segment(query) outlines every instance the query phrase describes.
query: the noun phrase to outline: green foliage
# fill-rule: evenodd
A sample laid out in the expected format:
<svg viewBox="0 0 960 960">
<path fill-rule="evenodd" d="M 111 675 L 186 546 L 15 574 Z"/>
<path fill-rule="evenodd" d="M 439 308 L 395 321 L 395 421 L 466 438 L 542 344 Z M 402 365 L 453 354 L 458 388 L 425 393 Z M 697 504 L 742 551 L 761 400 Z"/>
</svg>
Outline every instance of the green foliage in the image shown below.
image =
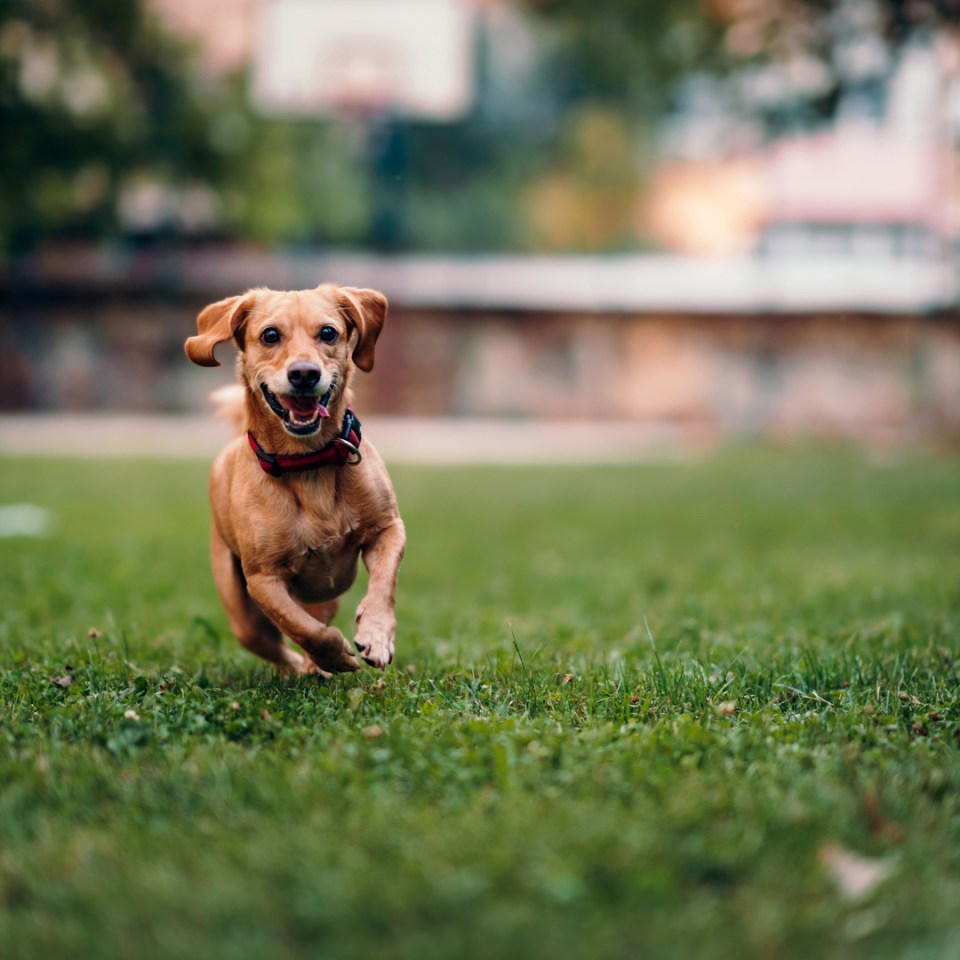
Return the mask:
<svg viewBox="0 0 960 960">
<path fill-rule="evenodd" d="M 397 156 L 379 150 L 376 128 L 317 119 L 294 121 L 256 116 L 247 101 L 247 77 L 211 77 L 195 51 L 162 31 L 142 0 L 1 0 L 0 13 L 0 256 L 17 255 L 46 240 L 201 235 L 277 244 L 360 245 L 438 251 L 635 249 L 644 233 L 635 212 L 645 176 L 643 149 L 682 81 L 693 74 L 721 76 L 751 65 L 775 63 L 802 55 L 833 78 L 814 94 L 802 91 L 762 108 L 771 130 L 795 124 L 798 116 L 822 119 L 834 110 L 846 85 L 875 86 L 883 77 L 846 76 L 842 52 L 866 31 L 890 48 L 889 69 L 904 43 L 956 21 L 954 0 L 915 4 L 889 0 L 875 6 L 811 0 L 783 5 L 607 0 L 526 0 L 512 26 L 491 13 L 478 37 L 478 96 L 470 115 L 453 124 L 394 123 Z M 507 29 L 506 45 L 525 47 L 529 63 L 515 76 L 504 77 L 494 49 L 498 29 Z M 604 116 L 616 135 L 583 138 L 589 116 Z M 141 220 L 122 213 L 138 195 L 148 208 Z M 596 156 L 606 152 L 610 161 L 598 176 Z"/>
<path fill-rule="evenodd" d="M 716 80 L 751 65 L 778 65 L 783 68 L 802 60 L 822 68 L 827 78 L 821 88 L 797 89 L 761 119 L 774 129 L 788 118 L 831 119 L 845 90 L 886 82 L 902 50 L 914 42 L 927 42 L 939 32 L 954 29 L 959 21 L 956 0 L 932 0 L 921 4 L 903 0 L 868 0 L 846 3 L 835 0 L 805 0 L 780 4 L 659 0 L 525 0 L 525 6 L 543 23 L 556 31 L 559 74 L 570 93 L 625 105 L 635 117 L 639 113 L 648 119 L 662 115 L 679 83 L 694 74 L 712 75 Z M 868 72 L 849 62 L 850 47 L 869 38 L 884 54 Z M 784 75 L 785 87 L 790 88 L 791 79 Z"/>
<path fill-rule="evenodd" d="M 363 152 L 355 132 L 346 123 L 274 121 L 248 116 L 239 102 L 233 108 L 239 136 L 229 141 L 230 173 L 224 188 L 226 216 L 233 228 L 242 235 L 272 244 L 359 244 L 365 239 L 370 215 L 370 189 L 362 160 Z"/>
<path fill-rule="evenodd" d="M 211 105 L 188 66 L 187 54 L 180 43 L 162 33 L 137 0 L 6 0 L 0 7 L 0 124 L 6 133 L 0 142 L 0 235 L 8 249 L 23 250 L 45 236 L 108 235 L 117 229 L 117 205 L 121 189 L 130 178 L 149 178 L 167 187 L 214 181 L 223 174 L 220 159 L 206 139 Z"/>
<path fill-rule="evenodd" d="M 955 574 L 960 532 L 956 459 L 917 459 L 877 467 L 844 452 L 736 452 L 690 464 L 568 469 L 400 469 L 393 471 L 411 540 L 400 585 L 398 662 L 383 675 L 370 671 L 321 684 L 276 676 L 231 639 L 206 570 L 205 464 L 8 461 L 0 463 L 0 503 L 29 500 L 55 512 L 52 540 L 7 540 L 0 554 L 0 938 L 12 956 L 181 957 L 584 957 L 650 954 L 671 957 L 944 957 L 960 935 L 955 905 L 960 888 L 960 601 Z M 892 876 L 859 898 L 840 896 L 823 860 L 833 844 L 886 864 Z"/>
<path fill-rule="evenodd" d="M 721 38 L 724 25 L 718 14 L 700 0 L 656 0 L 652 2 L 624 2 L 620 0 L 528 0 L 527 4 L 554 32 L 556 42 L 553 65 L 554 74 L 569 98 L 605 101 L 625 105 L 649 118 L 662 113 L 677 82 L 695 71 L 707 71 L 723 64 Z"/>
</svg>

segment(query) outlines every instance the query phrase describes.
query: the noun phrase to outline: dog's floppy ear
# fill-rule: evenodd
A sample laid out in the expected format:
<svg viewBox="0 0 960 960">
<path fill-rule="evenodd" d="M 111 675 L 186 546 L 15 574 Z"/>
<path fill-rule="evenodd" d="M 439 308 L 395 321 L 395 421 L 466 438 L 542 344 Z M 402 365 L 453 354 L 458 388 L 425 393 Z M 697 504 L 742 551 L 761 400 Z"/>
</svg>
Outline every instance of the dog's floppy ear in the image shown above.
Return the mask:
<svg viewBox="0 0 960 960">
<path fill-rule="evenodd" d="M 184 346 L 187 357 L 196 364 L 209 367 L 218 366 L 219 362 L 214 355 L 214 350 L 217 345 L 233 337 L 237 336 L 246 320 L 256 295 L 255 290 L 247 293 L 227 298 L 207 306 L 202 310 L 197 319 L 198 335 L 188 338 Z"/>
<path fill-rule="evenodd" d="M 369 373 L 374 367 L 375 346 L 384 322 L 388 305 L 386 297 L 376 290 L 350 287 L 340 287 L 337 291 L 337 304 L 347 319 L 357 330 L 358 338 L 353 354 L 353 361 L 358 368 Z"/>
</svg>

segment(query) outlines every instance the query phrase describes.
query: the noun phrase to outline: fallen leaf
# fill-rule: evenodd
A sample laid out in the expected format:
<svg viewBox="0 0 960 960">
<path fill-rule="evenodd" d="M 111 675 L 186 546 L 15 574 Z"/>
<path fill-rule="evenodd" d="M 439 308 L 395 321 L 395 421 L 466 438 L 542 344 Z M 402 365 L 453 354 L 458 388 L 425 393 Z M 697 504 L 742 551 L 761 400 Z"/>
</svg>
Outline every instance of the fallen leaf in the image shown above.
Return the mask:
<svg viewBox="0 0 960 960">
<path fill-rule="evenodd" d="M 67 687 L 74 682 L 73 667 L 68 664 L 65 668 L 65 675 L 61 677 L 52 679 L 53 684 L 60 687 Z"/>
<path fill-rule="evenodd" d="M 836 843 L 828 843 L 820 848 L 818 858 L 835 882 L 842 897 L 849 901 L 861 900 L 869 894 L 881 883 L 891 875 L 894 867 L 890 861 L 874 858 L 867 858 L 846 849 Z"/>
</svg>

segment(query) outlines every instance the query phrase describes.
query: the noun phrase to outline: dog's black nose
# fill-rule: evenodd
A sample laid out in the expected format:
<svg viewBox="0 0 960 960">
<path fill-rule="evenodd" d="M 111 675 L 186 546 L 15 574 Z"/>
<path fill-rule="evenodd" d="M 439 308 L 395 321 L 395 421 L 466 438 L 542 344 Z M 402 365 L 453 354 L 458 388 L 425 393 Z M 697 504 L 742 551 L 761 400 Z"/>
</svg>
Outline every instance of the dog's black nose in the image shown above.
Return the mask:
<svg viewBox="0 0 960 960">
<path fill-rule="evenodd" d="M 291 387 L 297 390 L 308 390 L 314 388 L 319 382 L 321 375 L 321 370 L 318 365 L 308 362 L 293 362 L 287 369 L 287 377 Z"/>
</svg>

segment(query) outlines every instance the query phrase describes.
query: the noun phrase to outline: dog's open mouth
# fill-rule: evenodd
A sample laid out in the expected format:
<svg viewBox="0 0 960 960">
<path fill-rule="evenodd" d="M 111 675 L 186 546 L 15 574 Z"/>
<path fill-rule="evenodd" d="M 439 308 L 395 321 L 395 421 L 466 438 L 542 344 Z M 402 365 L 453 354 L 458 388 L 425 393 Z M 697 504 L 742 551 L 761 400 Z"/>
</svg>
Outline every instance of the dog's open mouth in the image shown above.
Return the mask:
<svg viewBox="0 0 960 960">
<path fill-rule="evenodd" d="M 317 431 L 322 420 L 330 417 L 327 407 L 334 389 L 334 384 L 322 397 L 311 394 L 274 394 L 265 384 L 261 383 L 261 389 L 268 404 L 274 413 L 282 420 L 287 431 L 296 435 L 308 435 Z"/>
</svg>

